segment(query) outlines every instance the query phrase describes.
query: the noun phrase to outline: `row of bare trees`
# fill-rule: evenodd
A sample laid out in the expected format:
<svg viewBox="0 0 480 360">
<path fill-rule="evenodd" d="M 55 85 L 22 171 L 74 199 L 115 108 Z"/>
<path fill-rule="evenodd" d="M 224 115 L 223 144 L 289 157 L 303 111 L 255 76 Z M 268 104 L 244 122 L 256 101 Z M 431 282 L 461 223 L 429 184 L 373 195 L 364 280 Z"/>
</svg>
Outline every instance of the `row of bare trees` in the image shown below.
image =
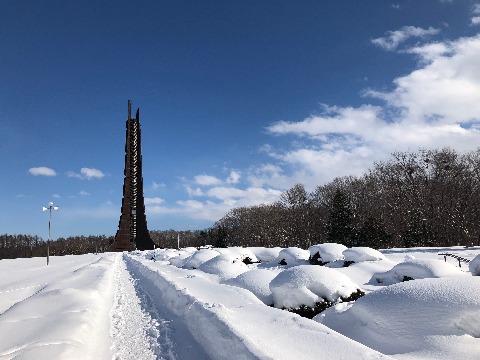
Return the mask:
<svg viewBox="0 0 480 360">
<path fill-rule="evenodd" d="M 51 256 L 78 255 L 89 253 L 98 253 L 105 252 L 110 244 L 114 241 L 114 236 L 98 235 L 93 235 L 85 236 L 82 235 L 78 236 L 72 236 L 65 238 L 61 237 L 49 243 L 50 252 Z M 0 259 L 26 258 L 33 257 L 42 257 L 47 255 L 47 242 L 39 236 L 33 235 L 16 235 L 0 234 Z M 198 247 L 214 243 L 216 239 L 217 230 L 213 228 L 212 229 L 191 231 L 178 231 L 172 230 L 158 231 L 156 230 L 150 231 L 150 235 L 157 247 L 169 248 L 186 247 Z"/>
<path fill-rule="evenodd" d="M 378 163 L 361 177 L 350 176 L 338 178 L 327 184 L 318 187 L 311 193 L 307 192 L 302 184 L 298 184 L 282 194 L 275 204 L 234 208 L 215 224 L 217 235 L 215 241 L 228 246 L 295 246 L 306 248 L 315 243 L 338 242 L 350 246 L 369 246 L 379 248 L 425 246 L 480 245 L 480 149 L 466 154 L 460 154 L 448 148 L 440 150 L 420 150 L 416 152 L 395 152 L 389 161 Z"/>
<path fill-rule="evenodd" d="M 0 236 L 0 259 L 26 258 L 31 257 L 39 257 L 46 256 L 47 252 L 47 242 L 35 235 L 11 235 L 5 234 Z M 50 242 L 50 254 L 59 256 L 68 255 L 76 255 L 99 252 L 104 252 L 108 246 L 110 241 L 113 241 L 113 236 L 108 237 L 104 235 L 91 235 L 89 236 L 73 236 L 65 238 L 61 238 Z"/>
<path fill-rule="evenodd" d="M 424 150 L 394 153 L 389 161 L 377 163 L 361 177 L 340 177 L 308 193 L 302 184 L 297 184 L 283 193 L 276 203 L 232 209 L 211 228 L 199 231 L 149 231 L 157 247 L 171 248 L 210 245 L 219 247 L 232 246 L 299 247 L 306 248 L 313 244 L 328 242 L 342 243 L 348 246 L 367 246 L 379 248 L 425 246 L 480 245 L 480 149 L 466 154 L 460 154 L 448 148 L 440 150 Z M 0 235 L 0 259 L 21 257 L 44 256 L 46 252 L 46 242 L 38 236 L 26 235 Z M 82 254 L 92 252 L 103 252 L 113 240 L 112 236 L 77 236 L 59 239 L 50 243 L 50 252 L 55 255 Z"/>
<path fill-rule="evenodd" d="M 161 231 L 157 230 L 153 230 L 149 231 L 150 236 L 152 239 L 156 247 L 173 249 L 175 248 L 196 247 L 200 247 L 208 244 L 212 244 L 212 229 L 207 230 L 181 231 L 172 230 L 172 229 L 170 230 L 165 230 Z"/>
</svg>

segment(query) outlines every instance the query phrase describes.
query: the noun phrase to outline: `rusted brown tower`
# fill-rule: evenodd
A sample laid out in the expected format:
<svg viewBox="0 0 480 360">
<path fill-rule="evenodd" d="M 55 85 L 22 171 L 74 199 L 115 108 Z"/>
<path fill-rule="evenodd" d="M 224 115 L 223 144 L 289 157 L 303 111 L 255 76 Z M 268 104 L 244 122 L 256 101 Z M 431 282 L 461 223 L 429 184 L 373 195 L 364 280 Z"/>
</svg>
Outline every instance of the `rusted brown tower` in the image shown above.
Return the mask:
<svg viewBox="0 0 480 360">
<path fill-rule="evenodd" d="M 142 250 L 153 249 L 154 244 L 148 232 L 145 211 L 143 188 L 142 166 L 141 143 L 141 134 L 139 118 L 139 109 L 137 109 L 135 118 L 131 118 L 131 102 L 129 99 L 128 104 L 128 118 L 126 122 L 125 168 L 124 175 L 123 195 L 119 227 L 114 240 L 109 249 L 111 251 L 128 251 L 136 249 Z"/>
</svg>

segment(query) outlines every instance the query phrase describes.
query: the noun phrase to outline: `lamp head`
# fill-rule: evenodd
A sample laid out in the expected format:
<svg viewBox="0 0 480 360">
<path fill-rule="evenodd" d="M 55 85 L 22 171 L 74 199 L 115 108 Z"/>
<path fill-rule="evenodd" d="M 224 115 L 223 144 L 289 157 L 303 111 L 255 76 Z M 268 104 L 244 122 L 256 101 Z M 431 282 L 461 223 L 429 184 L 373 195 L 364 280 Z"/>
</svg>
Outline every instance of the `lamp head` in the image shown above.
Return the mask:
<svg viewBox="0 0 480 360">
<path fill-rule="evenodd" d="M 57 210 L 58 212 L 59 208 L 58 206 L 54 206 L 53 208 L 56 212 Z"/>
<path fill-rule="evenodd" d="M 42 206 L 42 211 L 47 211 L 48 209 L 49 208 L 43 207 Z"/>
<path fill-rule="evenodd" d="M 53 206 L 53 202 L 49 202 L 48 205 L 49 206 Z"/>
</svg>

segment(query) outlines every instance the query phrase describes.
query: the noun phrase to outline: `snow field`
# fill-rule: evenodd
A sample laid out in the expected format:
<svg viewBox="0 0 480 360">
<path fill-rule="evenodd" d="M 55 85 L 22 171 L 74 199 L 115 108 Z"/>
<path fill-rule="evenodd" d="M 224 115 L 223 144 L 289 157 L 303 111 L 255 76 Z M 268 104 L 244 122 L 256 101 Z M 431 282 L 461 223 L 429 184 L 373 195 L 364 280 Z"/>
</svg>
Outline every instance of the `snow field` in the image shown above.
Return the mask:
<svg viewBox="0 0 480 360">
<path fill-rule="evenodd" d="M 367 248 L 355 248 L 356 262 L 345 268 L 343 259 L 338 258 L 338 247 L 322 244 L 323 252 L 329 251 L 339 259 L 322 266 L 307 264 L 305 250 L 249 248 L 209 249 L 200 256 L 194 248 L 178 250 L 164 249 L 141 252 L 54 257 L 47 267 L 44 258 L 0 260 L 0 359 L 34 360 L 47 358 L 56 359 L 267 359 L 323 359 L 336 360 L 394 358 L 400 360 L 476 360 L 480 358 L 480 277 L 472 275 L 480 252 L 480 248 L 418 249 L 392 249 L 380 251 L 386 258 L 372 260 L 364 255 L 372 252 Z M 335 299 L 359 287 L 368 294 L 353 302 L 338 303 L 311 320 L 271 306 L 276 285 L 280 301 L 292 300 L 295 304 L 325 297 L 335 303 Z M 425 278 L 386 286 L 388 282 L 369 282 L 375 274 L 395 273 L 398 281 L 406 270 L 412 277 Z M 439 252 L 449 252 L 473 261 L 474 266 L 457 268 L 458 260 L 438 256 Z M 242 261 L 246 256 L 258 258 L 263 262 L 245 265 Z M 195 259 L 198 268 L 182 267 L 191 259 Z M 279 254 L 288 261 L 286 265 L 278 265 Z"/>
<path fill-rule="evenodd" d="M 11 260 L 7 262 L 2 262 L 0 284 L 1 308 L 5 310 L 0 315 L 0 359 L 41 359 L 46 358 L 83 359 L 111 358 L 109 343 L 102 341 L 108 335 L 109 323 L 108 312 L 112 305 L 112 267 L 113 257 L 109 255 L 97 256 L 89 254 L 82 256 L 68 256 L 57 258 L 47 268 L 44 258 L 24 259 L 20 261 Z M 4 298 L 3 293 L 8 293 L 11 295 Z"/>
</svg>

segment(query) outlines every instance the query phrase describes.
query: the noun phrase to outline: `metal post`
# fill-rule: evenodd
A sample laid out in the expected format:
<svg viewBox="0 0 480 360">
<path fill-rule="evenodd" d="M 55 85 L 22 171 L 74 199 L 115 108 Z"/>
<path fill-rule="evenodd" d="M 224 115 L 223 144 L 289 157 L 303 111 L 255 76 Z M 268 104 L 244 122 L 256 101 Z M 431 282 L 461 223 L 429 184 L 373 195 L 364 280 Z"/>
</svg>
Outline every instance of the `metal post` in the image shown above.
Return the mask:
<svg viewBox="0 0 480 360">
<path fill-rule="evenodd" d="M 49 246 L 50 242 L 51 228 L 51 211 L 52 207 L 50 205 L 49 207 L 49 224 L 48 233 L 47 250 L 47 265 L 49 265 Z"/>
<path fill-rule="evenodd" d="M 49 217 L 48 232 L 47 251 L 47 265 L 49 265 L 49 248 L 51 236 L 51 225 L 52 213 L 52 209 L 56 211 L 58 211 L 58 206 L 53 206 L 55 205 L 51 202 L 49 202 L 48 205 L 48 207 L 43 207 L 43 211 L 49 210 Z"/>
</svg>

